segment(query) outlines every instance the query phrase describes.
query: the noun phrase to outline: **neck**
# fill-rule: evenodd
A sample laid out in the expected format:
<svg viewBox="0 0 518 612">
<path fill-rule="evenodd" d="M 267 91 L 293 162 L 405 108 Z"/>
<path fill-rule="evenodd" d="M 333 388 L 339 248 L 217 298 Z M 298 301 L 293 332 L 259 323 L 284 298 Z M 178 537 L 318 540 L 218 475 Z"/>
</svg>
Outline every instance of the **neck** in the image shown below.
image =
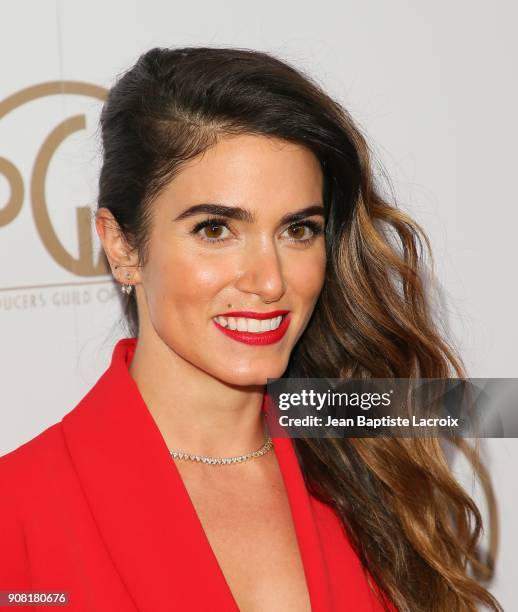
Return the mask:
<svg viewBox="0 0 518 612">
<path fill-rule="evenodd" d="M 144 336 L 139 337 L 129 371 L 137 386 L 169 449 L 180 449 L 191 454 L 224 457 L 244 454 L 261 447 L 264 442 L 264 434 L 262 408 L 264 385 L 245 387 L 230 385 L 209 375 L 181 357 L 161 341 L 151 341 Z"/>
</svg>

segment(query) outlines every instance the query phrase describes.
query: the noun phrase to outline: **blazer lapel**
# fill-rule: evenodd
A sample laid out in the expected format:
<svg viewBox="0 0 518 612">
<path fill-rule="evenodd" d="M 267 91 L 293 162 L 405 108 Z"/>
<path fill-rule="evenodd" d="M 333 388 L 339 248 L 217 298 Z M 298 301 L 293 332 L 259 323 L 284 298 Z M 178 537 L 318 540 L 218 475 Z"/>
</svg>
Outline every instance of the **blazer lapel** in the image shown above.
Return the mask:
<svg viewBox="0 0 518 612">
<path fill-rule="evenodd" d="M 111 364 L 95 385 L 74 409 L 63 418 L 62 425 L 69 452 L 102 538 L 113 560 L 121 579 L 139 610 L 157 612 L 184 609 L 240 612 L 227 583 L 178 471 L 160 432 L 128 370 L 136 345 L 136 339 L 128 338 L 118 342 L 114 349 Z M 313 612 L 329 612 L 331 599 L 329 578 L 309 497 L 291 439 L 272 437 L 273 443 L 287 492 L 311 601 Z"/>
<path fill-rule="evenodd" d="M 136 345 L 135 339 L 125 339 L 116 344 L 110 366 L 87 395 L 62 421 L 66 443 L 102 538 L 127 589 L 139 610 L 157 612 L 186 609 L 238 612 L 238 608 L 162 436 L 127 369 Z"/>
</svg>

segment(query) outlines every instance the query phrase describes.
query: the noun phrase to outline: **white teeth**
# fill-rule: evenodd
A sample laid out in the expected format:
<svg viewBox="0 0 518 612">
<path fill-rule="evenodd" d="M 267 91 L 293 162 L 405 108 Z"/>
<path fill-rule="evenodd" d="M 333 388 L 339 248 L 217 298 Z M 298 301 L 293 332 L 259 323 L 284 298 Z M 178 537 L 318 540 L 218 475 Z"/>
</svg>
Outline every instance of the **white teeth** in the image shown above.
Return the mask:
<svg viewBox="0 0 518 612">
<path fill-rule="evenodd" d="M 214 319 L 222 326 L 234 330 L 256 333 L 260 333 L 277 329 L 280 325 L 282 320 L 282 316 L 262 320 L 242 317 L 229 317 L 218 316 Z"/>
<path fill-rule="evenodd" d="M 258 321 L 259 327 L 259 331 L 261 332 L 270 331 L 271 329 L 271 320 L 269 319 L 264 319 L 266 320 L 262 320 Z"/>
<path fill-rule="evenodd" d="M 261 321 L 257 319 L 249 319 L 246 321 L 243 319 L 240 320 L 243 321 L 243 326 L 246 327 L 246 330 L 252 332 L 261 332 Z M 270 329 L 269 325 L 268 327 L 268 331 Z M 238 329 L 240 329 L 239 326 Z"/>
</svg>

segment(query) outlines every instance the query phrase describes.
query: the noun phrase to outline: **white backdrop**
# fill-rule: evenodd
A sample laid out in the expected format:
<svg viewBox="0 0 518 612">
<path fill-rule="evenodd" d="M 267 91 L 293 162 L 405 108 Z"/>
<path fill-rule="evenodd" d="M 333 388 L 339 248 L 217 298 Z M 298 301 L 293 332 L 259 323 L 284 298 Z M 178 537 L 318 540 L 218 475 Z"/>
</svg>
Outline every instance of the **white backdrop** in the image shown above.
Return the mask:
<svg viewBox="0 0 518 612">
<path fill-rule="evenodd" d="M 116 290 L 108 276 L 94 275 L 98 256 L 87 251 L 90 238 L 99 249 L 92 227 L 78 225 L 78 215 L 94 209 L 99 164 L 97 123 L 102 92 L 149 47 L 196 45 L 247 47 L 270 51 L 310 73 L 346 106 L 366 134 L 373 149 L 393 180 L 399 205 L 417 218 L 429 235 L 447 303 L 448 325 L 473 377 L 518 377 L 516 314 L 518 310 L 516 235 L 518 225 L 516 173 L 518 132 L 517 42 L 517 4 L 500 0 L 490 3 L 473 0 L 329 2 L 272 2 L 176 3 L 158 0 L 101 2 L 4 0 L 0 5 L 0 368 L 0 455 L 18 447 L 70 411 L 106 368 L 115 341 L 124 335 Z M 508 611 L 518 610 L 518 599 L 513 572 L 518 533 L 513 511 L 518 499 L 516 472 L 518 445 L 514 439 L 484 441 L 484 454 L 496 487 L 502 531 L 496 577 L 490 588 Z M 483 505 L 479 493 L 459 461 L 458 474 Z"/>
</svg>

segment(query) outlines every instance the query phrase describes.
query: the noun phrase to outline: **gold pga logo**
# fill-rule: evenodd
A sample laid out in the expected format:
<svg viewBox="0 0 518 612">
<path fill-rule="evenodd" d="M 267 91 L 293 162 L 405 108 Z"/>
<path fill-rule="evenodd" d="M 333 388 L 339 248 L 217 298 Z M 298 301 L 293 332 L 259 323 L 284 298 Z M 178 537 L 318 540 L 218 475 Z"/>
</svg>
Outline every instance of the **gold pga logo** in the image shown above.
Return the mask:
<svg viewBox="0 0 518 612">
<path fill-rule="evenodd" d="M 29 194 L 33 217 L 36 228 L 44 247 L 57 264 L 76 275 L 83 277 L 92 277 L 106 275 L 109 271 L 105 258 L 101 252 L 95 262 L 89 206 L 76 207 L 76 218 L 79 252 L 78 257 L 74 257 L 62 244 L 51 222 L 45 194 L 47 172 L 53 156 L 65 139 L 72 134 L 87 127 L 84 113 L 70 117 L 57 125 L 46 137 L 37 154 L 30 178 Z M 69 94 L 91 97 L 103 101 L 108 93 L 105 88 L 84 82 L 72 81 L 54 81 L 35 85 L 16 92 L 0 102 L 0 121 L 9 113 L 20 106 L 45 96 Z M 24 181 L 20 172 L 12 162 L 0 156 L 0 174 L 4 174 L 9 186 L 8 202 L 0 208 L 0 227 L 6 226 L 16 218 L 22 207 L 25 197 Z"/>
</svg>

